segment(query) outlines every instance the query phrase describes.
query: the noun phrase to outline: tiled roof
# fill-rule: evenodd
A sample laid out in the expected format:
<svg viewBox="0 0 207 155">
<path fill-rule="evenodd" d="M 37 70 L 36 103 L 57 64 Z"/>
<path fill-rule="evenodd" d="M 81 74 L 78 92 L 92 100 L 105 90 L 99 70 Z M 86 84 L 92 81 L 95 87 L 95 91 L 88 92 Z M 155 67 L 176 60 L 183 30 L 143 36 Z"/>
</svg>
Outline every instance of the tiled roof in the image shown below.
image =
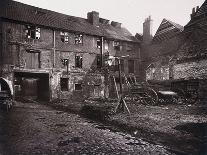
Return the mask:
<svg viewBox="0 0 207 155">
<path fill-rule="evenodd" d="M 191 26 L 192 25 L 198 22 L 203 19 L 205 19 L 206 21 L 207 15 L 207 0 L 205 0 L 205 1 L 198 10 L 197 9 L 195 13 L 191 15 L 191 19 L 187 25 L 185 27 Z"/>
<path fill-rule="evenodd" d="M 99 26 L 95 26 L 88 22 L 88 20 L 83 18 L 71 16 L 52 11 L 32 6 L 24 4 L 19 2 L 13 1 L 7 1 L 7 3 L 0 3 L 0 17 L 7 19 L 23 22 L 37 25 L 49 27 L 55 29 L 59 29 L 77 32 L 80 32 L 91 35 L 102 36 L 113 39 L 128 41 L 138 42 L 138 41 L 126 28 L 120 27 L 122 28 L 115 27 L 109 24 L 103 24 L 99 23 Z"/>
<path fill-rule="evenodd" d="M 165 19 L 163 19 L 154 37 L 153 36 L 153 41 L 154 43 L 159 42 L 164 40 L 169 39 L 173 37 L 183 31 L 184 27 L 183 29 L 183 26 L 180 25 L 169 20 Z"/>
</svg>

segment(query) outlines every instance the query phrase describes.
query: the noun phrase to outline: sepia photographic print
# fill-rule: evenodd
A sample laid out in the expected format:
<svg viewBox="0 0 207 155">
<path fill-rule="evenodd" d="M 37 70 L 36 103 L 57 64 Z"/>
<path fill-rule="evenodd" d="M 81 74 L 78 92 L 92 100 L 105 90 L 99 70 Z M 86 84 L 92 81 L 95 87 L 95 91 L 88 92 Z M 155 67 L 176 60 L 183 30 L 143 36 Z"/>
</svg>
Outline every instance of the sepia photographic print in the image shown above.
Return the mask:
<svg viewBox="0 0 207 155">
<path fill-rule="evenodd" d="M 60 0 L 0 0 L 0 155 L 120 155 L 207 155 L 207 0 Z"/>
</svg>

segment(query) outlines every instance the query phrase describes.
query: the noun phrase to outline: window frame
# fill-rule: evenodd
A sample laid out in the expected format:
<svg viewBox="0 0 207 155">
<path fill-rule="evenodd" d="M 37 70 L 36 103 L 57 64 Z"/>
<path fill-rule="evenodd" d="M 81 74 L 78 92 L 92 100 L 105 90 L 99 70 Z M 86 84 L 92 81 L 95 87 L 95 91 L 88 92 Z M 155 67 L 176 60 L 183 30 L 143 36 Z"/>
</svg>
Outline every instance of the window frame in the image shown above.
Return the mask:
<svg viewBox="0 0 207 155">
<path fill-rule="evenodd" d="M 65 43 L 69 43 L 69 34 L 70 33 L 66 32 L 61 31 L 60 34 L 60 36 L 61 42 Z"/>
<path fill-rule="evenodd" d="M 83 44 L 83 34 L 75 34 L 75 43 L 76 45 L 81 44 Z"/>
<path fill-rule="evenodd" d="M 74 83 L 74 90 L 77 91 L 83 91 L 83 84 L 81 83 Z M 75 89 L 77 88 L 76 85 L 80 85 L 81 89 Z"/>
<path fill-rule="evenodd" d="M 25 31 L 26 35 L 26 36 L 28 39 L 32 39 L 39 40 L 41 36 L 41 28 L 37 26 L 29 25 L 25 25 L 26 29 Z"/>
<path fill-rule="evenodd" d="M 83 68 L 83 56 L 82 55 L 75 55 L 75 68 Z M 77 61 L 80 61 L 80 62 L 77 62 Z M 79 58 L 78 57 L 79 57 Z M 77 59 L 78 58 L 78 59 Z"/>
<path fill-rule="evenodd" d="M 114 43 L 113 44 L 114 50 L 119 51 L 121 51 L 121 42 L 116 40 L 112 42 Z"/>
<path fill-rule="evenodd" d="M 101 39 L 99 37 L 96 41 L 96 45 L 98 46 L 95 46 L 99 49 L 101 49 Z"/>
</svg>

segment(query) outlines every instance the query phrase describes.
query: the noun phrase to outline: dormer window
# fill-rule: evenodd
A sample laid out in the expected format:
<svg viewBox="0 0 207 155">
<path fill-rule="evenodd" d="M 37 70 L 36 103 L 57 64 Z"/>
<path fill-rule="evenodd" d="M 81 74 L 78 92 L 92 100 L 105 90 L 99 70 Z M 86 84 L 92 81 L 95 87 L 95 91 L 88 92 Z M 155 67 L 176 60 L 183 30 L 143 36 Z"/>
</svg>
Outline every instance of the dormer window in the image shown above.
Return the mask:
<svg viewBox="0 0 207 155">
<path fill-rule="evenodd" d="M 68 32 L 60 32 L 61 40 L 62 42 L 67 43 L 69 42 L 69 36 Z"/>
<path fill-rule="evenodd" d="M 27 38 L 38 39 L 40 39 L 40 28 L 39 27 L 27 25 L 26 28 L 26 34 Z"/>
<path fill-rule="evenodd" d="M 120 41 L 114 41 L 113 44 L 115 50 L 120 51 L 121 49 Z"/>
<path fill-rule="evenodd" d="M 81 34 L 76 34 L 75 37 L 75 44 L 83 44 L 83 35 Z"/>
</svg>

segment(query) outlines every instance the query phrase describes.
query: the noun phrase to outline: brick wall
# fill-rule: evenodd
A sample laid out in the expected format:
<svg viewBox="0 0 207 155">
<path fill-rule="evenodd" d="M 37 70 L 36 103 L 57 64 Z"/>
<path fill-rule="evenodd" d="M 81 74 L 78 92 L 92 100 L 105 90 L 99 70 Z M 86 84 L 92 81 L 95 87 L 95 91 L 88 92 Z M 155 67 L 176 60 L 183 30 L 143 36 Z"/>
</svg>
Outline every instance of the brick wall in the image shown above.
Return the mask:
<svg viewBox="0 0 207 155">
<path fill-rule="evenodd" d="M 176 79 L 180 79 L 184 78 L 184 79 L 188 78 L 187 79 L 191 78 L 196 79 L 196 78 L 201 79 L 207 79 L 207 60 L 202 60 L 200 61 L 196 61 L 183 63 L 174 65 L 174 78 Z"/>
</svg>

